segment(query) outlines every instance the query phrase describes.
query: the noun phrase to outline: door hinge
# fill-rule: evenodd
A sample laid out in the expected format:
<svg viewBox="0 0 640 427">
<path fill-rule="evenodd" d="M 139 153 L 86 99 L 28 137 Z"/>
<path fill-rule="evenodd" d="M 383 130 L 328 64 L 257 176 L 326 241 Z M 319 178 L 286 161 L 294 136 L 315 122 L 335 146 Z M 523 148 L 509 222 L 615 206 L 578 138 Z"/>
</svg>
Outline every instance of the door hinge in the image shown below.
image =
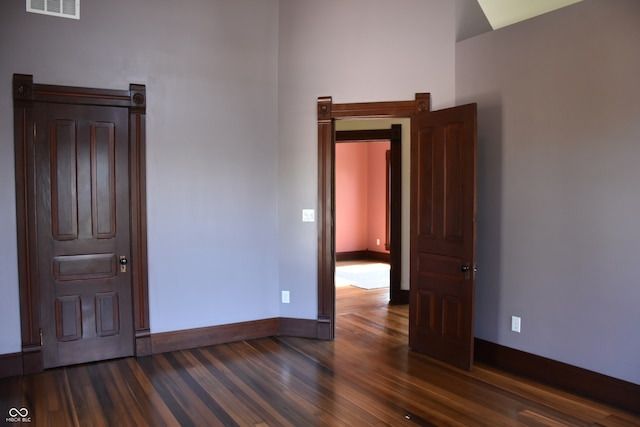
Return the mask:
<svg viewBox="0 0 640 427">
<path fill-rule="evenodd" d="M 37 133 L 37 127 L 35 121 L 33 124 L 33 141 L 34 145 L 36 143 Z"/>
<path fill-rule="evenodd" d="M 41 328 L 39 331 L 40 343 L 41 348 L 43 345 L 43 332 Z"/>
</svg>

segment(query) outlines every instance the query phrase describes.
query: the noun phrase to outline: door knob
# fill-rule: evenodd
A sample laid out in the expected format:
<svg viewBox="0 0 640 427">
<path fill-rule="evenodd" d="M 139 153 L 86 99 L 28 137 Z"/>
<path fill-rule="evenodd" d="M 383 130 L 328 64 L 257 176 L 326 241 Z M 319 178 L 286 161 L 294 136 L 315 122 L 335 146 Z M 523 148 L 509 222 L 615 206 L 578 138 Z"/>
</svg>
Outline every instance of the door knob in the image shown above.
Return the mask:
<svg viewBox="0 0 640 427">
<path fill-rule="evenodd" d="M 461 270 L 461 272 L 463 272 L 465 276 L 465 279 L 468 279 L 469 277 L 470 266 L 468 265 L 462 265 Z"/>
<path fill-rule="evenodd" d="M 120 256 L 119 259 L 120 267 L 120 271 L 123 273 L 125 273 L 127 268 L 128 261 L 126 257 L 124 256 Z"/>
</svg>

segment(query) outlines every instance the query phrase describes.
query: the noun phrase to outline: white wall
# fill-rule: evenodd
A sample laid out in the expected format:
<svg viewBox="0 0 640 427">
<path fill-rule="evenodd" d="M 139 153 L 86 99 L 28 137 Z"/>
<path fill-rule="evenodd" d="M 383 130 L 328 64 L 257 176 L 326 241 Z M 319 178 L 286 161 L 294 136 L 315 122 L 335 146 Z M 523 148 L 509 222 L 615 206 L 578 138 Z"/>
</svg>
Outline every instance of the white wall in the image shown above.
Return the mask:
<svg viewBox="0 0 640 427">
<path fill-rule="evenodd" d="M 80 21 L 26 13 L 24 0 L 0 1 L 0 207 L 0 354 L 21 351 L 16 250 L 11 74 L 16 73 L 33 74 L 36 83 L 127 89 L 129 83 L 147 84 L 147 162 L 150 314 L 152 333 L 275 317 L 279 316 L 277 198 L 277 92 L 278 0 L 212 0 L 183 3 L 165 0 L 119 0 L 82 2 Z"/>
<path fill-rule="evenodd" d="M 279 251 L 280 289 L 291 291 L 291 304 L 282 305 L 281 316 L 313 319 L 317 318 L 317 223 L 301 223 L 301 208 L 317 208 L 317 127 L 316 105 L 318 96 L 332 96 L 335 103 L 413 100 L 416 92 L 431 92 L 434 108 L 453 106 L 454 101 L 455 33 L 454 2 L 430 0 L 401 0 L 397 1 L 375 0 L 327 0 L 322 2 L 309 0 L 280 0 L 279 105 L 279 123 L 278 168 L 280 247 Z"/>
<path fill-rule="evenodd" d="M 640 384 L 640 344 L 637 328 L 640 323 L 638 274 L 640 231 L 640 198 L 638 194 L 640 147 L 640 48 L 640 3 L 636 0 L 586 1 L 510 27 L 460 42 L 457 46 L 456 88 L 458 103 L 478 102 L 479 136 L 479 207 L 476 335 L 480 338 Z M 510 316 L 522 316 L 522 334 L 510 332 Z"/>
</svg>

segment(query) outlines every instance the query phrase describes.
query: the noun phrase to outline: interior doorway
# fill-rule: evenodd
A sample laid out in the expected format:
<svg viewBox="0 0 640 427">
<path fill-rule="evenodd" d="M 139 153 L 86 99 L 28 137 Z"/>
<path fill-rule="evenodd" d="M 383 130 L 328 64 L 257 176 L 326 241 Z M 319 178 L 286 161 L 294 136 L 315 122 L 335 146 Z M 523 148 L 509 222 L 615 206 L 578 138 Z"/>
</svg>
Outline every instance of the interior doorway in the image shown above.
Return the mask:
<svg viewBox="0 0 640 427">
<path fill-rule="evenodd" d="M 319 228 L 318 245 L 318 305 L 317 336 L 321 339 L 332 340 L 335 335 L 335 230 L 335 178 L 334 174 L 335 158 L 336 121 L 347 121 L 369 119 L 390 119 L 409 120 L 415 111 L 430 109 L 430 94 L 417 94 L 415 101 L 368 103 L 334 104 L 330 97 L 318 98 L 318 173 L 319 177 L 318 196 L 318 222 Z M 408 302 L 408 286 L 402 286 L 397 292 L 398 301 L 405 297 Z M 402 221 L 401 217 L 396 216 L 402 230 L 402 223 L 408 223 L 408 220 Z M 398 150 L 402 162 L 405 155 Z M 395 194 L 400 195 L 406 186 Z M 408 249 L 404 258 L 408 259 Z M 407 208 L 403 216 L 408 214 Z M 407 152 L 406 158 L 410 158 Z M 404 229 L 401 233 L 405 235 Z"/>
<path fill-rule="evenodd" d="M 476 114 L 477 106 L 472 104 L 431 112 L 429 94 L 417 94 L 414 101 L 381 103 L 333 104 L 330 97 L 318 99 L 318 206 L 319 228 L 318 263 L 318 338 L 332 340 L 335 336 L 335 289 L 334 282 L 335 260 L 335 124 L 338 119 L 366 117 L 406 117 L 411 119 L 410 192 L 410 270 L 409 345 L 413 349 L 454 365 L 470 369 L 473 358 L 473 326 L 475 298 L 477 177 L 476 173 L 477 143 Z"/>
<path fill-rule="evenodd" d="M 336 188 L 336 223 L 343 221 L 342 228 L 336 227 L 336 261 L 378 261 L 355 265 L 343 266 L 341 273 L 343 278 L 354 280 L 354 285 L 369 288 L 375 282 L 376 288 L 386 274 L 389 303 L 397 304 L 408 303 L 402 296 L 401 287 L 401 265 L 402 243 L 401 228 L 402 206 L 401 200 L 402 164 L 401 156 L 402 128 L 401 124 L 390 124 L 386 129 L 371 129 L 372 126 L 383 125 L 375 120 L 363 124 L 350 121 L 345 121 L 339 124 L 339 129 L 364 127 L 369 129 L 337 130 L 335 136 L 336 152 L 348 157 L 341 161 L 337 153 L 334 171 L 334 179 L 343 174 L 342 188 Z M 360 238 L 347 242 L 338 232 L 351 233 L 353 227 L 360 227 Z M 356 251 L 344 252 L 345 247 L 349 249 L 361 249 Z M 357 210 L 354 216 L 344 211 Z M 360 194 L 364 186 L 366 194 Z M 358 197 L 362 200 L 351 202 Z M 361 217 L 365 217 L 365 221 L 360 221 Z M 378 212 L 367 212 L 372 209 Z M 373 191 L 368 188 L 369 184 Z"/>
</svg>

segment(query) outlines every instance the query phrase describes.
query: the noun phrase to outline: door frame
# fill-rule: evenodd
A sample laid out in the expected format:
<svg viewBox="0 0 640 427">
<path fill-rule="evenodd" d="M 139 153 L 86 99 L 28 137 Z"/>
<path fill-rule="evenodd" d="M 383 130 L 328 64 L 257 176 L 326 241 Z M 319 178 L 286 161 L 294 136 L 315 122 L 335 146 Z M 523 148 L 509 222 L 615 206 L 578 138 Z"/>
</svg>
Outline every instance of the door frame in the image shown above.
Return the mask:
<svg viewBox="0 0 640 427">
<path fill-rule="evenodd" d="M 335 336 L 335 320 L 336 316 L 335 297 L 335 161 L 335 119 L 396 118 L 411 118 L 415 112 L 430 111 L 431 101 L 429 93 L 415 93 L 415 100 L 409 101 L 359 103 L 333 103 L 332 97 L 328 96 L 318 98 L 317 105 L 318 139 L 318 200 L 317 204 L 318 224 L 318 297 L 317 338 L 325 340 L 333 340 Z"/>
<path fill-rule="evenodd" d="M 120 90 L 34 84 L 32 75 L 13 74 L 14 131 L 17 238 L 23 374 L 42 372 L 43 366 L 39 285 L 37 277 L 37 250 L 34 159 L 34 121 L 33 110 L 35 102 L 44 102 L 129 108 L 129 146 L 131 269 L 134 337 L 134 355 L 139 356 L 151 355 L 149 315 L 148 282 L 145 148 L 146 142 L 146 89 L 144 85 L 130 84 L 128 90 Z"/>
</svg>

